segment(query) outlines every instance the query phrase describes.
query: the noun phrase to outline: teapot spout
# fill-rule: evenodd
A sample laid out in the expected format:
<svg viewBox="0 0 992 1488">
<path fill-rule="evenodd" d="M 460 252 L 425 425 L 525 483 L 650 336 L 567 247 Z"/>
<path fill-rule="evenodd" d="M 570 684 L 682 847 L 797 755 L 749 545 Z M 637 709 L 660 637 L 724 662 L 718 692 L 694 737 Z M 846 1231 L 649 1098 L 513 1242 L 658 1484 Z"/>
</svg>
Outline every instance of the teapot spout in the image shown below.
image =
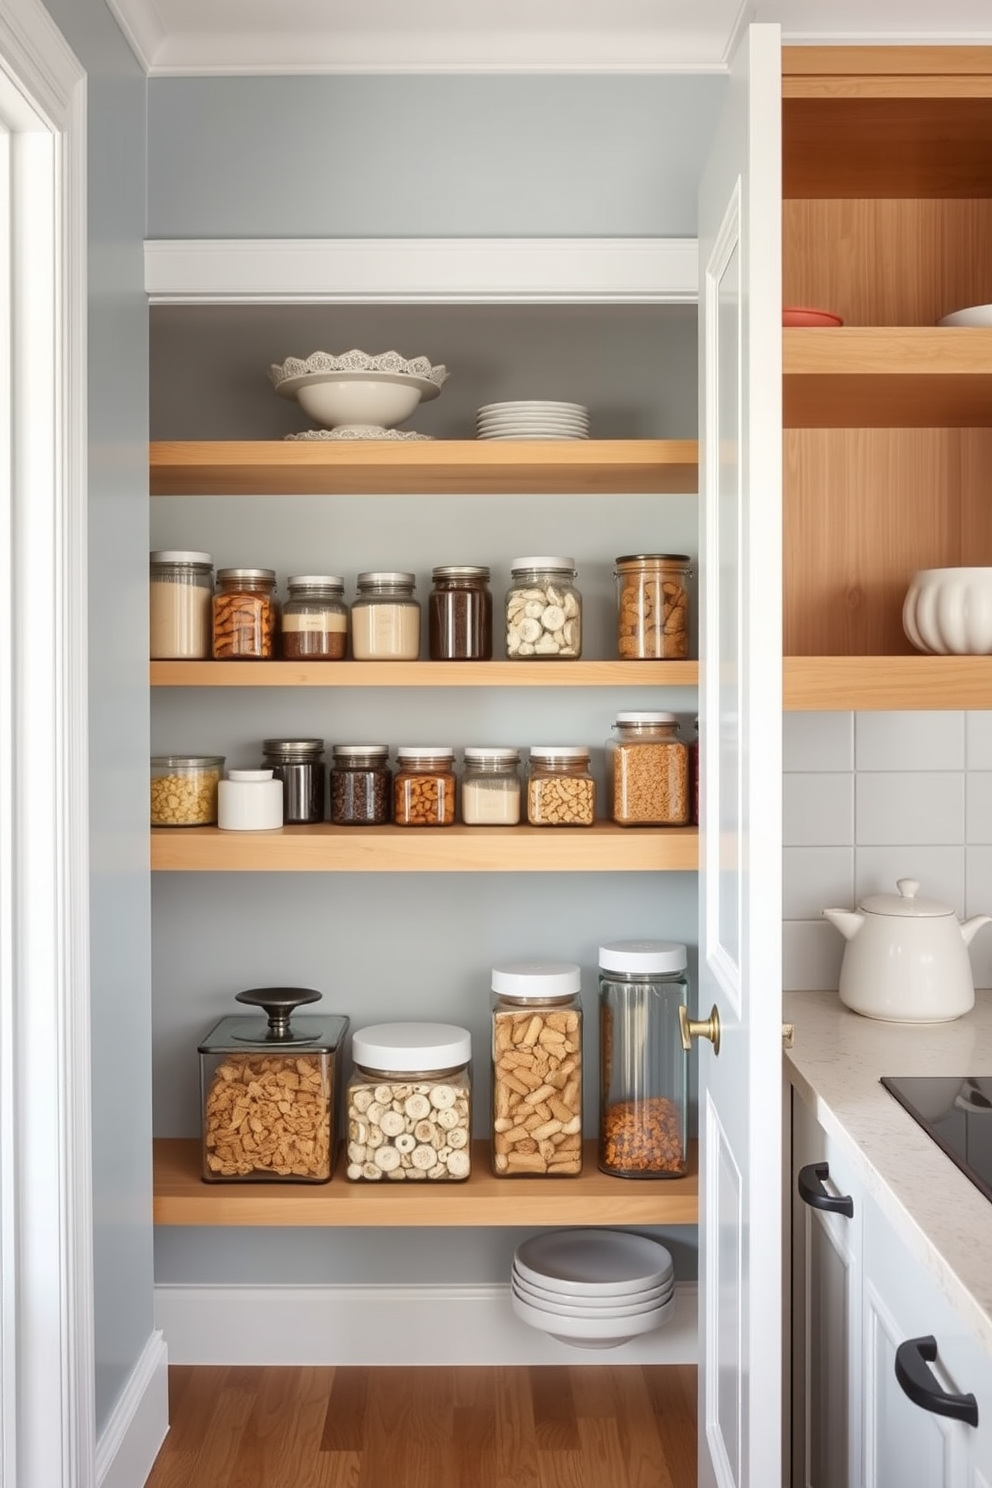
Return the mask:
<svg viewBox="0 0 992 1488">
<path fill-rule="evenodd" d="M 985 914 L 981 914 L 972 917 L 961 923 L 960 928 L 965 945 L 969 946 L 978 929 L 992 921 L 992 916 Z"/>
<path fill-rule="evenodd" d="M 864 917 L 859 911 L 850 911 L 837 908 L 827 908 L 822 911 L 823 915 L 849 940 L 853 939 L 864 923 Z"/>
</svg>

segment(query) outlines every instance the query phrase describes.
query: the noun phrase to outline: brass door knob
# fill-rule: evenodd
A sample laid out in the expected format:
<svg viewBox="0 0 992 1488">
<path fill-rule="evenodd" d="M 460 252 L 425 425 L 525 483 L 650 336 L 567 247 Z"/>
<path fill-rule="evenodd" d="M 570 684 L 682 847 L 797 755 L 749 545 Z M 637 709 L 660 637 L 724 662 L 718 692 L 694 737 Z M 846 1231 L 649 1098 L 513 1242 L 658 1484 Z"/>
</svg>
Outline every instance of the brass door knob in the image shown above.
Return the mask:
<svg viewBox="0 0 992 1488">
<path fill-rule="evenodd" d="M 691 1048 L 691 1039 L 701 1037 L 707 1039 L 713 1044 L 714 1055 L 718 1055 L 720 1046 L 720 1019 L 717 1007 L 714 1003 L 708 1020 L 694 1020 L 689 1017 L 687 1007 L 680 1004 L 679 1017 L 682 1046 L 687 1053 Z"/>
</svg>

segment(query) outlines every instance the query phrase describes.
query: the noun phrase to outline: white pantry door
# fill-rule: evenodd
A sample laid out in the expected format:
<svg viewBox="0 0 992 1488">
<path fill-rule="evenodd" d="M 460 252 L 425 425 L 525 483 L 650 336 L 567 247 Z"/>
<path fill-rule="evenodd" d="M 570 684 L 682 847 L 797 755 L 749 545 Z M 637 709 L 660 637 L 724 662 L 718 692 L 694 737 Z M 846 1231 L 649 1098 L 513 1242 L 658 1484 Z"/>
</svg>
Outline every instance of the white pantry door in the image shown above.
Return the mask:
<svg viewBox="0 0 992 1488">
<path fill-rule="evenodd" d="M 781 1017 L 781 43 L 778 25 L 753 25 L 745 33 L 732 62 L 725 103 L 700 189 L 700 636 L 701 840 L 698 1020 L 706 1020 L 714 1006 L 720 1023 L 720 1048 L 699 1037 L 699 1120 L 701 1151 L 699 1484 L 706 1488 L 779 1488 L 781 1477 L 782 1242 Z"/>
</svg>

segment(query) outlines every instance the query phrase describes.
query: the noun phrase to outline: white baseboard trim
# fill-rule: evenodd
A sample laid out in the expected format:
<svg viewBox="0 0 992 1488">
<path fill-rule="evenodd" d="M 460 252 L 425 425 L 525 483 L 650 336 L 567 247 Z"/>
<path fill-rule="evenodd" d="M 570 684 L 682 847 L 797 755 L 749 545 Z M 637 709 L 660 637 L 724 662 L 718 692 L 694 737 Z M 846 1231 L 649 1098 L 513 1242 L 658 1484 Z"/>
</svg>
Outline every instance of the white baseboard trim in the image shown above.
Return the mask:
<svg viewBox="0 0 992 1488">
<path fill-rule="evenodd" d="M 157 1329 L 150 1337 L 97 1443 L 95 1473 L 96 1488 L 136 1488 L 146 1482 L 168 1429 L 168 1352 L 162 1332 Z"/>
<path fill-rule="evenodd" d="M 155 1322 L 166 1338 L 171 1363 L 193 1365 L 521 1365 L 551 1363 L 695 1363 L 697 1359 L 697 1284 L 678 1283 L 673 1320 L 656 1332 L 608 1350 L 569 1346 L 524 1324 L 511 1310 L 509 1285 L 445 1286 L 194 1286 L 161 1284 L 155 1288 Z"/>
</svg>

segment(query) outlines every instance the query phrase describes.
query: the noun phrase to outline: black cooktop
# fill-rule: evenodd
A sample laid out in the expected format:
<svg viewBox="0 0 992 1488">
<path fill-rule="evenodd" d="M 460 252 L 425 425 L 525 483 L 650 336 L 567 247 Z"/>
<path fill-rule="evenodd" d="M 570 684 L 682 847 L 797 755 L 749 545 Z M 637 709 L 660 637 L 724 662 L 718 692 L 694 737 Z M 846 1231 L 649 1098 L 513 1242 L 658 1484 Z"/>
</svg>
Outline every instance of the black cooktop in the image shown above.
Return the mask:
<svg viewBox="0 0 992 1488">
<path fill-rule="evenodd" d="M 992 1076 L 945 1077 L 941 1076 L 881 1078 L 881 1083 L 977 1187 L 992 1201 Z"/>
</svg>

